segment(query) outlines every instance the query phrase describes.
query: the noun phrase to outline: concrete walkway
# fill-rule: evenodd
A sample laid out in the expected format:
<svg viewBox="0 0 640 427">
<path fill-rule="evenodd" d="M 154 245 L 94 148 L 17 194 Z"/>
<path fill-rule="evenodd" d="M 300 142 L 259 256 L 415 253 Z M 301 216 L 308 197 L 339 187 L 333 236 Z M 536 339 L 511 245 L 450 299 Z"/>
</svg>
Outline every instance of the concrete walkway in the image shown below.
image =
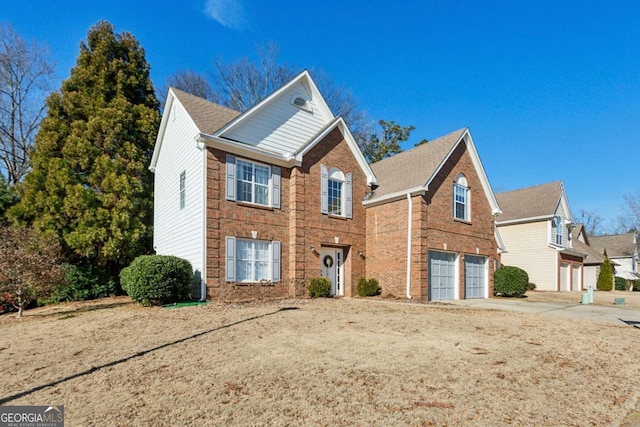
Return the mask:
<svg viewBox="0 0 640 427">
<path fill-rule="evenodd" d="M 640 309 L 635 309 L 620 307 L 593 305 L 549 303 L 541 302 L 532 302 L 521 299 L 473 299 L 446 301 L 453 305 L 462 306 L 480 309 L 490 309 L 548 315 L 556 316 L 575 319 L 582 319 L 605 323 L 611 323 L 621 325 L 625 324 L 640 329 Z"/>
</svg>

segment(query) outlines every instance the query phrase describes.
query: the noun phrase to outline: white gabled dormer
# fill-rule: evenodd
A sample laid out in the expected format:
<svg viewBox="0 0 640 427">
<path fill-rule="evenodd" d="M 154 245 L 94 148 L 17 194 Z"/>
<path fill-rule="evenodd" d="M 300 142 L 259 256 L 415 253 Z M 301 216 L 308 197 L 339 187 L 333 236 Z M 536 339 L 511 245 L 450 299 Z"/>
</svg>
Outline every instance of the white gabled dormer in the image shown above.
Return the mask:
<svg viewBox="0 0 640 427">
<path fill-rule="evenodd" d="M 250 146 L 258 150 L 278 154 L 285 158 L 288 153 L 295 153 L 334 119 L 333 115 L 307 71 L 304 71 L 288 83 L 261 102 L 232 121 L 211 136 L 215 138 Z"/>
</svg>

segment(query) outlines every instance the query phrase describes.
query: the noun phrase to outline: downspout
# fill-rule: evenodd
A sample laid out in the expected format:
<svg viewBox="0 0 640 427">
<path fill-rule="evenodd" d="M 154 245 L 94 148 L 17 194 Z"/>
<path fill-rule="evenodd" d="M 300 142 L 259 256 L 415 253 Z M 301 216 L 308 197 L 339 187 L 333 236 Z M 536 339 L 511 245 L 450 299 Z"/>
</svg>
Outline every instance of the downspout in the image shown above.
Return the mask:
<svg viewBox="0 0 640 427">
<path fill-rule="evenodd" d="M 202 215 L 203 213 L 202 228 L 203 231 L 202 236 L 202 268 L 200 280 L 201 294 L 200 301 L 206 301 L 206 289 L 207 255 L 207 152 L 205 143 L 201 141 L 197 141 L 197 146 L 203 154 L 203 202 Z"/>
<path fill-rule="evenodd" d="M 411 300 L 411 287 L 410 289 L 411 281 L 411 261 L 412 249 L 411 245 L 412 241 L 412 203 L 411 194 L 407 191 L 408 211 L 408 221 L 407 244 L 407 266 L 406 277 L 407 275 L 406 284 L 406 297 Z"/>
</svg>

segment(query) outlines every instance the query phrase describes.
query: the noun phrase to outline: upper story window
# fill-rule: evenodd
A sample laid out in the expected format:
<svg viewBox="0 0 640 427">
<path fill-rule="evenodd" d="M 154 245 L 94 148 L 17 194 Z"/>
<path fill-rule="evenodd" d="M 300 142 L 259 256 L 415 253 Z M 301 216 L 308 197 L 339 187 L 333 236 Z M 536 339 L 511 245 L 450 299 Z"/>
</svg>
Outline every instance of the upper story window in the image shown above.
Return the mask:
<svg viewBox="0 0 640 427">
<path fill-rule="evenodd" d="M 453 187 L 453 214 L 455 219 L 466 221 L 470 221 L 470 192 L 466 178 L 463 174 L 459 174 Z"/>
<path fill-rule="evenodd" d="M 179 203 L 180 209 L 184 209 L 186 205 L 186 171 L 182 171 L 180 174 L 179 181 Z"/>
<path fill-rule="evenodd" d="M 262 165 L 248 161 L 238 159 L 236 164 L 237 170 L 237 200 L 256 204 L 265 205 L 269 205 L 269 187 L 270 169 L 268 166 Z"/>
<path fill-rule="evenodd" d="M 276 208 L 280 208 L 280 193 L 281 171 L 279 167 L 266 165 L 244 159 L 239 159 L 232 155 L 227 154 L 226 165 L 226 199 L 231 200 L 244 202 Z"/>
<path fill-rule="evenodd" d="M 338 168 L 331 168 L 329 171 L 325 165 L 321 165 L 321 212 L 324 214 L 352 218 L 352 173 L 345 174 Z"/>
<path fill-rule="evenodd" d="M 555 244 L 561 246 L 563 245 L 563 222 L 561 217 L 560 216 L 556 216 L 553 221 L 555 238 Z"/>
</svg>

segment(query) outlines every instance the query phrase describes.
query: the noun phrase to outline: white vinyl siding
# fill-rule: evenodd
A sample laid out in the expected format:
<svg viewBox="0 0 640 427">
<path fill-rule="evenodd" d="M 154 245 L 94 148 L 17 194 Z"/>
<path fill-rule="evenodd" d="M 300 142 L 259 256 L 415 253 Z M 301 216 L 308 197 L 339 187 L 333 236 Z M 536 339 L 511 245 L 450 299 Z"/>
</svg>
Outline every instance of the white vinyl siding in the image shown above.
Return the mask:
<svg viewBox="0 0 640 427">
<path fill-rule="evenodd" d="M 520 224 L 499 226 L 499 232 L 507 251 L 501 255 L 502 264 L 521 268 L 528 273 L 530 282 L 535 284 L 538 290 L 556 291 L 558 265 L 557 260 L 558 256 L 556 250 L 549 246 L 548 233 L 548 221 L 536 221 L 538 222 Z"/>
<path fill-rule="evenodd" d="M 226 281 L 242 283 L 255 283 L 263 281 L 269 281 L 276 282 L 280 281 L 281 273 L 281 243 L 276 241 L 269 241 L 250 239 L 242 239 L 231 236 L 225 237 L 225 275 Z"/>
<path fill-rule="evenodd" d="M 255 146 L 270 151 L 295 153 L 321 130 L 331 118 L 322 115 L 316 100 L 310 98 L 308 93 L 302 84 L 298 83 L 293 86 L 285 93 L 273 100 L 268 107 L 255 112 L 251 121 L 239 124 L 223 135 L 226 138 Z M 307 105 L 311 111 L 307 111 L 291 104 L 291 100 L 297 93 L 308 100 Z"/>
<path fill-rule="evenodd" d="M 165 113 L 173 116 L 166 128 L 162 143 L 162 149 L 158 158 L 154 175 L 154 249 L 158 255 L 174 255 L 189 261 L 195 272 L 199 272 L 204 279 L 204 213 L 205 207 L 204 196 L 204 156 L 193 141 L 193 136 L 199 132 L 176 98 L 170 110 Z"/>
</svg>

